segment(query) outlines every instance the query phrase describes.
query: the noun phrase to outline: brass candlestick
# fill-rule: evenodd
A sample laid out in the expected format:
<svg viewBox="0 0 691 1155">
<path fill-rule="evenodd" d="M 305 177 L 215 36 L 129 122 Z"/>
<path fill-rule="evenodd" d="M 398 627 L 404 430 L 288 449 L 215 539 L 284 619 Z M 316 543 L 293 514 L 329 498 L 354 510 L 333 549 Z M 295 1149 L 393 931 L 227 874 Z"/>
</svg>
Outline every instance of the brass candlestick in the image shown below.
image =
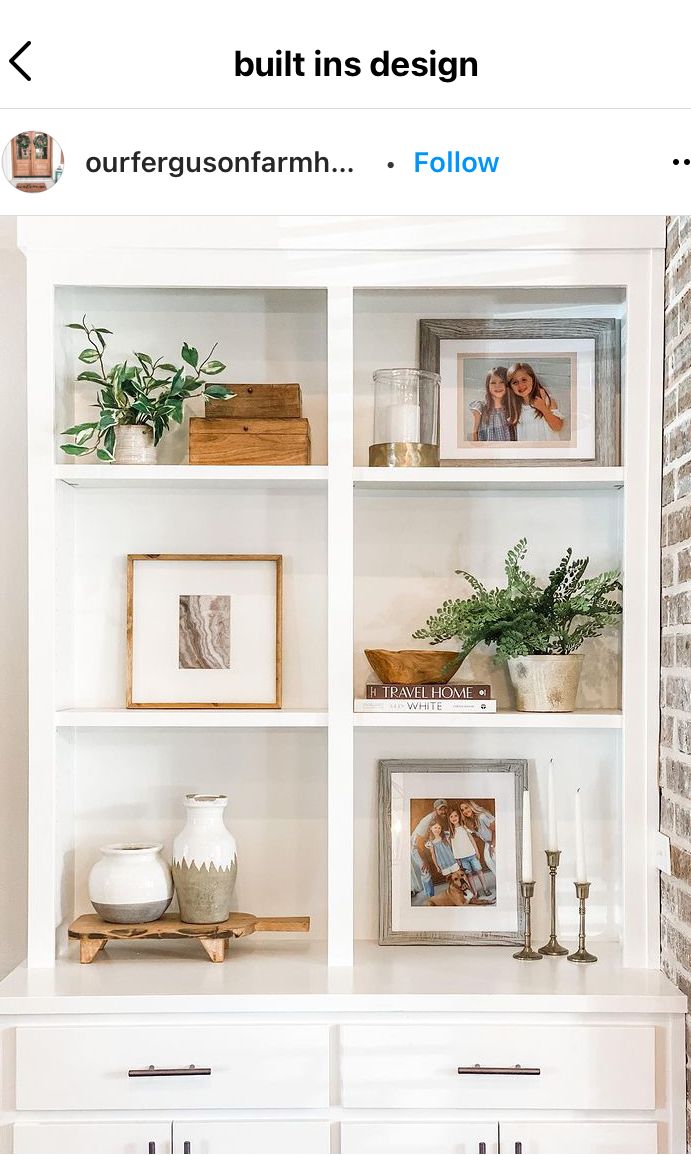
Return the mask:
<svg viewBox="0 0 691 1155">
<path fill-rule="evenodd" d="M 590 953 L 586 949 L 585 919 L 586 917 L 586 901 L 589 895 L 590 886 L 590 882 L 575 882 L 576 893 L 579 901 L 579 928 L 578 949 L 573 953 L 568 955 L 568 960 L 577 963 L 589 963 L 597 961 L 597 957 Z"/>
<path fill-rule="evenodd" d="M 534 894 L 535 886 L 535 881 L 529 882 L 521 882 L 521 893 L 524 901 L 525 921 L 524 944 L 523 948 L 512 956 L 516 959 L 523 960 L 538 961 L 542 959 L 542 955 L 532 949 L 531 942 L 531 901 Z"/>
<path fill-rule="evenodd" d="M 550 876 L 550 906 L 551 916 L 549 941 L 543 946 L 539 948 L 539 953 L 546 956 L 563 956 L 568 954 L 568 949 L 564 947 L 558 942 L 556 934 L 556 880 L 561 851 L 557 850 L 545 850 Z"/>
</svg>

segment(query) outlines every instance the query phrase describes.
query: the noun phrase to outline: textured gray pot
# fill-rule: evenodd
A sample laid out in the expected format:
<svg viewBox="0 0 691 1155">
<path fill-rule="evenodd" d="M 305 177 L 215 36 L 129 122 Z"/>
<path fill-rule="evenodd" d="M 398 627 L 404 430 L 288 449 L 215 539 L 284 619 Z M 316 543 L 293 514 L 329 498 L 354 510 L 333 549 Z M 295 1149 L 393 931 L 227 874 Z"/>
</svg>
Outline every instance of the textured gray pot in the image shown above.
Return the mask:
<svg viewBox="0 0 691 1155">
<path fill-rule="evenodd" d="M 115 441 L 114 461 L 116 465 L 156 465 L 156 451 L 153 438 L 153 431 L 149 426 L 137 425 L 121 425 L 116 428 Z"/>
<path fill-rule="evenodd" d="M 237 862 L 224 869 L 219 869 L 214 866 L 206 867 L 173 862 L 172 872 L 180 910 L 180 916 L 183 922 L 198 924 L 207 924 L 224 922 L 229 916 L 237 873 Z"/>
<path fill-rule="evenodd" d="M 566 655 L 538 655 L 513 658 L 508 661 L 509 675 L 515 691 L 517 710 L 531 712 L 573 712 L 575 706 L 583 659 L 581 654 Z"/>
</svg>

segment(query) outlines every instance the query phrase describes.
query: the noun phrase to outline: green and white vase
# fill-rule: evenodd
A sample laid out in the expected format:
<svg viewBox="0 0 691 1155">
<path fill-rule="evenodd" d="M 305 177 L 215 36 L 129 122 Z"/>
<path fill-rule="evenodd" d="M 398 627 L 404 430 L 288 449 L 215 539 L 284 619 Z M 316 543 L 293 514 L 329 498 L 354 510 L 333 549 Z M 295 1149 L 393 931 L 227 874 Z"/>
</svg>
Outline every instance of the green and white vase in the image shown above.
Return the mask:
<svg viewBox="0 0 691 1155">
<path fill-rule="evenodd" d="M 195 924 L 211 924 L 225 921 L 230 913 L 237 873 L 237 848 L 235 839 L 223 823 L 223 812 L 227 804 L 227 797 L 223 795 L 215 796 L 188 794 L 184 802 L 188 818 L 183 829 L 174 839 L 172 869 L 182 921 Z"/>
</svg>

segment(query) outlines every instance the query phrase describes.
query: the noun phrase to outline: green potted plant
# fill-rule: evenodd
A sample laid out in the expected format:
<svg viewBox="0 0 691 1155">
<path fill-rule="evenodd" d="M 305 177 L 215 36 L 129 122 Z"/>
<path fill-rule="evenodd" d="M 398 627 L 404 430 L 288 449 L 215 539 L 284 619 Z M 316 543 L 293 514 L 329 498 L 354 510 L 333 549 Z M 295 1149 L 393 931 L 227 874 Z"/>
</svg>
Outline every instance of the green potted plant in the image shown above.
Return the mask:
<svg viewBox="0 0 691 1155">
<path fill-rule="evenodd" d="M 590 578 L 585 576 L 590 558 L 574 559 L 572 549 L 568 549 L 543 587 L 522 565 L 528 546 L 524 538 L 507 555 L 505 562 L 506 585 L 488 590 L 477 578 L 463 570 L 455 571 L 467 580 L 473 591 L 471 598 L 447 600 L 413 636 L 436 645 L 458 637 L 464 657 L 481 642 L 496 646 L 497 659 L 507 661 L 518 710 L 568 712 L 574 710 L 582 663 L 582 654 L 578 652 L 586 639 L 598 636 L 621 616 L 622 606 L 610 596 L 622 588 L 619 571 L 611 570 Z"/>
<path fill-rule="evenodd" d="M 214 376 L 226 369 L 225 363 L 212 359 L 216 344 L 206 358 L 201 359 L 196 349 L 183 342 L 181 353 L 182 366 L 178 367 L 146 353 L 134 353 L 135 363 L 122 362 L 106 369 L 104 361 L 106 346 L 105 336 L 113 333 L 108 329 L 89 325 L 85 315 L 80 323 L 71 323 L 66 327 L 85 333 L 89 345 L 79 353 L 78 360 L 88 367 L 81 372 L 76 380 L 94 383 L 97 387 L 95 407 L 99 410 L 99 420 L 80 423 L 65 430 L 62 435 L 73 439 L 60 447 L 67 454 L 78 458 L 95 452 L 98 460 L 123 464 L 156 464 L 155 448 L 172 422 L 179 424 L 183 421 L 185 402 L 196 395 L 225 400 L 235 395 L 223 385 L 207 383 L 206 378 Z"/>
</svg>

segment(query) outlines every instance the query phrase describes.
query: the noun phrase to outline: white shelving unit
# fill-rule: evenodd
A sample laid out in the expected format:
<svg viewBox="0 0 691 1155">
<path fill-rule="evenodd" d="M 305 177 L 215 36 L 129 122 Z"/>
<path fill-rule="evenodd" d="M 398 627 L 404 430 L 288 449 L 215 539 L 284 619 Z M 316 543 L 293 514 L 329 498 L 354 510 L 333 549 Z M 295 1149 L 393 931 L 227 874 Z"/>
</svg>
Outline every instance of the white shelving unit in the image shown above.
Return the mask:
<svg viewBox="0 0 691 1155">
<path fill-rule="evenodd" d="M 269 250 L 233 219 L 217 222 L 217 248 L 210 248 L 191 220 L 172 243 L 166 222 L 133 223 L 129 248 L 103 246 L 102 229 L 85 220 L 79 233 L 26 220 L 19 231 L 28 264 L 30 584 L 30 832 L 28 961 L 0 986 L 0 1014 L 52 1016 L 170 1014 L 180 1017 L 208 1012 L 235 1028 L 234 1013 L 286 1016 L 286 1031 L 305 1013 L 322 1023 L 406 1013 L 411 1024 L 476 1013 L 515 1025 L 527 1014 L 535 1032 L 553 1015 L 604 1035 L 621 1014 L 631 1028 L 657 1030 L 657 1101 L 632 1120 L 657 1133 L 660 1151 L 683 1149 L 683 998 L 659 973 L 657 829 L 660 460 L 664 222 L 655 218 L 601 223 L 553 218 L 542 235 L 531 220 L 483 221 L 457 218 L 440 242 L 439 223 L 411 220 L 383 235 L 354 221 L 351 241 L 336 224 L 303 248 L 293 240 Z M 563 853 L 559 892 L 563 935 L 574 937 L 572 792 L 580 784 L 585 792 L 593 882 L 588 924 L 599 966 L 581 969 L 559 960 L 524 969 L 503 950 L 377 947 L 377 766 L 381 757 L 527 757 L 533 798 L 536 859 L 544 843 L 545 771 L 550 755 L 557 765 Z M 417 363 L 417 321 L 425 317 L 617 316 L 624 335 L 621 467 L 471 467 L 391 471 L 367 469 L 373 368 Z M 544 573 L 567 546 L 590 555 L 594 569 L 618 564 L 624 571 L 623 631 L 587 648 L 579 709 L 569 716 L 515 713 L 504 674 L 481 652 L 468 661 L 468 677 L 491 678 L 499 706 L 497 715 L 426 717 L 353 713 L 367 676 L 365 646 L 410 647 L 412 633 L 454 588 L 459 567 L 498 579 L 506 549 L 526 534 L 531 565 Z M 113 330 L 113 357 L 141 347 L 174 356 L 183 338 L 203 348 L 217 340 L 231 381 L 301 381 L 316 464 L 302 468 L 202 468 L 185 465 L 185 428 L 166 441 L 161 464 L 147 469 L 64 462 L 57 433 L 85 411 L 89 398 L 74 386 L 75 342 L 65 323 L 84 314 Z M 129 552 L 272 552 L 285 556 L 284 710 L 278 711 L 125 710 L 124 557 Z M 182 822 L 181 796 L 188 790 L 223 791 L 231 797 L 227 819 L 240 847 L 238 906 L 267 914 L 311 914 L 311 941 L 238 943 L 237 962 L 205 970 L 193 955 L 154 945 L 109 949 L 110 960 L 79 968 L 66 939 L 66 925 L 88 907 L 85 879 L 102 842 L 147 838 L 169 843 Z M 547 932 L 546 885 L 533 908 L 536 938 Z M 345 1117 L 334 1099 L 322 1112 L 333 1123 Z M 625 1062 L 614 1099 L 627 1104 Z M 483 1030 L 473 1018 L 466 1037 L 479 1047 Z M 582 1075 L 564 1070 L 563 1086 L 576 1086 Z"/>
<path fill-rule="evenodd" d="M 31 767 L 33 789 L 29 965 L 51 966 L 65 951 L 64 926 L 75 914 L 84 881 L 69 872 L 80 855 L 65 854 L 66 823 L 59 796 L 90 767 L 97 744 L 111 736 L 145 781 L 152 837 L 156 829 L 156 805 L 168 809 L 170 790 L 161 753 L 149 773 L 143 736 L 154 730 L 161 751 L 169 733 L 194 732 L 202 768 L 211 734 L 228 732 L 228 762 L 221 779 L 230 796 L 229 825 L 244 821 L 233 808 L 239 789 L 255 822 L 279 821 L 265 798 L 253 816 L 245 769 L 235 764 L 233 734 L 243 733 L 253 761 L 268 773 L 266 733 L 299 731 L 322 751 L 325 810 L 314 815 L 299 780 L 295 787 L 327 859 L 310 863 L 326 881 L 324 910 L 310 912 L 327 931 L 329 964 L 348 967 L 361 932 L 354 911 L 366 907 L 371 928 L 378 896 L 359 892 L 357 860 L 377 842 L 374 785 L 378 758 L 430 739 L 430 754 L 454 756 L 466 749 L 491 757 L 500 739 L 515 756 L 527 755 L 536 802 L 536 841 L 542 838 L 544 768 L 560 734 L 566 742 L 560 765 L 564 879 L 572 866 L 571 792 L 579 782 L 587 795 L 595 841 L 604 810 L 607 850 L 592 888 L 607 918 L 592 930 L 619 940 L 627 966 L 658 965 L 657 880 L 651 845 L 657 826 L 657 628 L 660 392 L 661 352 L 661 251 L 648 243 L 654 225 L 640 222 L 640 247 L 602 249 L 579 240 L 543 254 L 520 228 L 491 255 L 452 241 L 448 251 L 356 251 L 323 250 L 306 262 L 299 253 L 194 248 L 192 230 L 179 253 L 148 239 L 128 252 L 109 250 L 87 239 L 83 249 L 47 247 L 27 221 L 21 238 L 28 255 L 31 548 Z M 535 316 L 617 316 L 625 335 L 621 467 L 472 467 L 396 471 L 365 468 L 371 423 L 371 372 L 380 365 L 416 362 L 417 321 L 424 316 Z M 467 675 L 492 678 L 500 711 L 495 716 L 430 718 L 353 714 L 368 674 L 365 646 L 410 646 L 412 632 L 452 590 L 459 566 L 499 578 L 505 549 L 525 533 L 531 541 L 530 563 L 546 571 L 567 544 L 590 555 L 594 566 L 621 565 L 625 572 L 623 639 L 594 644 L 587 653 L 579 711 L 572 715 L 534 716 L 514 712 L 506 679 L 482 654 L 472 655 Z M 58 447 L 58 431 L 89 408 L 89 389 L 75 388 L 76 336 L 64 324 L 85 312 L 114 331 L 109 354 L 123 357 L 137 344 L 173 356 L 183 337 L 203 348 L 217 340 L 231 380 L 300 380 L 313 429 L 314 466 L 297 468 L 189 467 L 184 428 L 162 443 L 161 464 L 147 469 L 67 462 Z M 250 552 L 282 552 L 286 563 L 284 708 L 281 712 L 131 711 L 124 710 L 124 556 L 129 552 Z M 102 782 L 103 814 L 122 808 L 121 786 Z M 543 898 L 535 903 L 538 928 L 547 918 Z M 191 766 L 187 789 L 205 777 Z M 578 755 L 581 742 L 589 742 L 590 763 Z M 366 796 L 370 809 L 365 821 L 357 809 Z"/>
</svg>

